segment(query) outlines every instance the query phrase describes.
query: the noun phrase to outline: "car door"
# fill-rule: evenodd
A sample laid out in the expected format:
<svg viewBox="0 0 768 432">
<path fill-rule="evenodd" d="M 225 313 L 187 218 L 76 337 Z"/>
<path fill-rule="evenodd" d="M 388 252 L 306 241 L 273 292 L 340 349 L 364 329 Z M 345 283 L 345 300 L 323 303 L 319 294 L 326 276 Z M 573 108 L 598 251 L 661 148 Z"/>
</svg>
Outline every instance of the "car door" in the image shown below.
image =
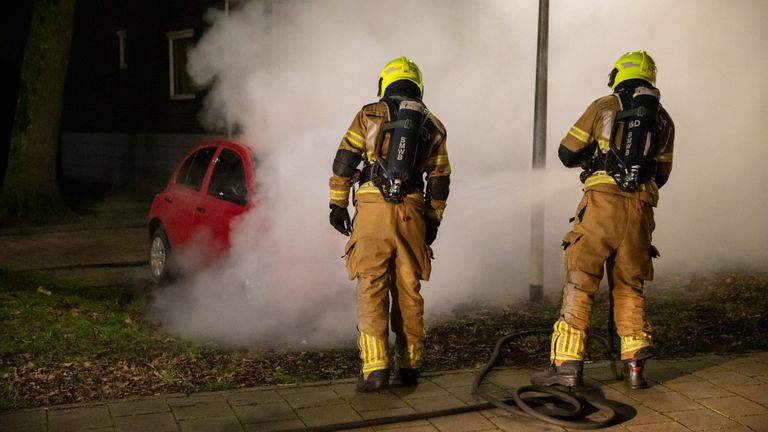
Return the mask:
<svg viewBox="0 0 768 432">
<path fill-rule="evenodd" d="M 166 190 L 161 193 L 163 201 L 164 227 L 170 243 L 175 246 L 182 245 L 190 241 L 197 229 L 197 215 L 199 211 L 201 199 L 206 195 L 203 186 L 210 168 L 217 146 L 208 146 L 200 149 L 188 156 L 180 166 L 174 179 Z"/>
<path fill-rule="evenodd" d="M 203 210 L 196 214 L 200 228 L 210 230 L 214 238 L 214 249 L 219 253 L 229 247 L 229 234 L 232 219 L 246 211 L 250 206 L 249 176 L 247 176 L 246 162 L 242 154 L 233 148 L 224 147 L 219 150 L 213 163 L 212 171 L 207 184 L 207 195 L 201 199 Z"/>
</svg>

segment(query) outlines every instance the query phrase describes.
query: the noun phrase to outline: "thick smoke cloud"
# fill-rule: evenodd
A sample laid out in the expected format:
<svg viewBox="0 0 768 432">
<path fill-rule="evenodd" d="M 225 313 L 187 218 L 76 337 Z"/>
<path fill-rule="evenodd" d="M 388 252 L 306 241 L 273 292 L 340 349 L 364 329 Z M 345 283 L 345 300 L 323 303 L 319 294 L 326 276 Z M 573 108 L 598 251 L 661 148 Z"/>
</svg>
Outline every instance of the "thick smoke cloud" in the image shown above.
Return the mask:
<svg viewBox="0 0 768 432">
<path fill-rule="evenodd" d="M 545 283 L 548 296 L 559 293 L 561 276 L 559 240 L 579 198 L 578 172 L 561 167 L 555 156 L 559 140 L 591 101 L 607 92 L 607 74 L 616 57 L 627 50 L 647 49 L 657 61 L 662 100 L 677 124 L 675 164 L 670 182 L 662 191 L 655 241 L 665 257 L 657 263 L 657 272 L 707 272 L 732 267 L 763 268 L 767 262 L 768 187 L 763 179 L 764 140 L 758 132 L 768 112 L 764 74 L 768 57 L 759 54 L 768 35 L 763 23 L 768 16 L 768 4 L 759 0 L 725 3 L 716 1 L 646 2 L 640 5 L 608 1 L 552 2 L 550 20 L 548 170 L 534 179 L 530 170 L 537 11 L 535 1 L 389 1 L 386 11 L 374 0 L 283 1 L 243 3 L 228 15 L 213 10 L 209 16 L 211 25 L 190 55 L 189 70 L 197 82 L 211 87 L 201 121 L 221 130 L 228 120 L 239 125 L 240 139 L 263 155 L 258 177 L 263 204 L 237 222 L 232 234 L 234 244 L 230 258 L 159 295 L 154 307 L 168 329 L 187 336 L 240 345 L 306 341 L 312 345 L 347 340 L 355 331 L 354 283 L 347 280 L 341 257 L 345 240 L 327 224 L 327 181 L 336 146 L 359 107 L 374 100 L 379 69 L 390 59 L 406 54 L 420 65 L 425 81 L 425 103 L 446 123 L 453 176 L 449 205 L 436 242 L 433 279 L 423 285 L 427 313 L 448 312 L 460 303 L 481 301 L 512 302 L 527 295 L 530 205 L 533 196 L 546 201 Z"/>
</svg>

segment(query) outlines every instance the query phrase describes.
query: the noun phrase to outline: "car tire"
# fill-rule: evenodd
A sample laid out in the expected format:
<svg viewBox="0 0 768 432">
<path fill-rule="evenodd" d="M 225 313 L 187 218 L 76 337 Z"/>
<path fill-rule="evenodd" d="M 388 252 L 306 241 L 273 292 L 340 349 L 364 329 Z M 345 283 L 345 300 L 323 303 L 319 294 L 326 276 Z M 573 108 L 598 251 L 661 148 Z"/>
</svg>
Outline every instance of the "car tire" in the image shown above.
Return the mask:
<svg viewBox="0 0 768 432">
<path fill-rule="evenodd" d="M 166 284 L 172 280 L 172 274 L 170 266 L 171 248 L 168 238 L 163 228 L 157 228 L 152 234 L 150 239 L 149 258 L 150 269 L 154 280 L 159 284 Z"/>
</svg>

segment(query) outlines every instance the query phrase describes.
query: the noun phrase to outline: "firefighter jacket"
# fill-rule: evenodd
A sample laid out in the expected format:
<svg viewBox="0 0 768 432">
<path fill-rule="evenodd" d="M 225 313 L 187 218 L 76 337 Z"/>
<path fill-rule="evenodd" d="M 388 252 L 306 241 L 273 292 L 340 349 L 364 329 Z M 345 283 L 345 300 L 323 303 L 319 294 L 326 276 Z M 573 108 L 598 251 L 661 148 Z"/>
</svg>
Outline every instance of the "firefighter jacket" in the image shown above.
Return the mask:
<svg viewBox="0 0 768 432">
<path fill-rule="evenodd" d="M 380 132 L 382 124 L 391 120 L 392 116 L 386 102 L 380 101 L 365 106 L 358 112 L 339 145 L 333 167 L 333 174 L 329 179 L 330 193 L 330 204 L 345 208 L 349 205 L 349 191 L 353 185 L 355 170 L 361 161 L 367 166 L 373 164 L 376 159 L 376 145 L 379 140 L 382 147 L 380 154 L 387 155 L 391 131 L 385 132 L 383 138 Z M 425 215 L 427 219 L 437 223 L 441 221 L 448 196 L 451 170 L 446 147 L 446 131 L 439 119 L 430 112 L 425 123 L 425 139 L 419 147 L 414 166 L 415 176 L 419 178 L 426 174 L 426 191 L 416 191 L 411 194 L 420 196 L 424 192 L 425 208 Z M 378 189 L 369 182 L 361 185 L 356 193 L 380 193 Z"/>
<path fill-rule="evenodd" d="M 595 150 L 604 153 L 610 151 L 608 146 L 612 136 L 612 130 L 616 125 L 616 114 L 623 109 L 620 96 L 616 93 L 599 98 L 589 105 L 584 113 L 574 124 L 560 144 L 559 155 L 564 164 L 570 167 L 576 166 L 580 163 L 575 159 L 563 156 L 585 155 L 593 144 L 597 144 Z M 656 180 L 652 178 L 640 187 L 639 192 L 622 192 L 616 184 L 614 179 L 603 170 L 597 170 L 584 181 L 584 191 L 593 190 L 618 194 L 633 197 L 639 196 L 641 200 L 654 206 L 658 205 L 658 188 Z M 671 173 L 672 165 L 674 134 L 674 125 L 670 116 L 664 108 L 660 106 L 658 121 L 660 127 L 659 140 L 655 158 L 657 167 L 655 175 L 656 179 L 667 179 Z M 619 124 L 619 128 L 614 135 L 614 140 L 621 138 L 623 125 Z M 613 142 L 613 147 L 617 149 L 617 143 Z"/>
</svg>

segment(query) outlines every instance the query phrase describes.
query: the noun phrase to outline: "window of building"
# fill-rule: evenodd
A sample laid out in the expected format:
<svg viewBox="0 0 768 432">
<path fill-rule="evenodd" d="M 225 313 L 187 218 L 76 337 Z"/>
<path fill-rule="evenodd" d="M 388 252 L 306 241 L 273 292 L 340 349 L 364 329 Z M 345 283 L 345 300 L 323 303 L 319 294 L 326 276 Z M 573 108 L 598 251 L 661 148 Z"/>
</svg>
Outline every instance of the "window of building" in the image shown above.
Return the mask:
<svg viewBox="0 0 768 432">
<path fill-rule="evenodd" d="M 116 32 L 118 39 L 118 47 L 119 69 L 124 70 L 128 68 L 126 47 L 127 31 L 125 30 L 121 30 Z"/>
<path fill-rule="evenodd" d="M 195 89 L 194 84 L 186 69 L 189 49 L 193 46 L 194 39 L 194 31 L 190 29 L 180 31 L 167 33 L 169 54 L 169 94 L 171 99 L 178 100 L 195 98 Z"/>
</svg>

